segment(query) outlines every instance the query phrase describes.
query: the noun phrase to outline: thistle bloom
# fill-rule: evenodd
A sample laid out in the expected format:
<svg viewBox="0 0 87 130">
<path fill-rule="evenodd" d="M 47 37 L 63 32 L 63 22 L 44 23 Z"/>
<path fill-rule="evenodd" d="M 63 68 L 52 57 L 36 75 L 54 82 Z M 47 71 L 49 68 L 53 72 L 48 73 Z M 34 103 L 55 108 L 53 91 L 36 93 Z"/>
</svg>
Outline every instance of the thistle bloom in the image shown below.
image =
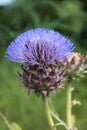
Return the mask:
<svg viewBox="0 0 87 130">
<path fill-rule="evenodd" d="M 32 29 L 18 36 L 14 41 L 10 43 L 9 47 L 7 49 L 7 58 L 15 62 L 17 62 L 21 64 L 23 72 L 23 74 L 19 74 L 19 76 L 22 80 L 23 81 L 22 85 L 28 88 L 28 91 L 29 93 L 34 92 L 37 94 L 39 94 L 48 95 L 50 90 L 55 91 L 57 87 L 62 87 L 62 81 L 65 80 L 64 73 L 65 75 L 65 69 L 63 65 L 64 61 L 70 56 L 74 48 L 73 45 L 70 40 L 69 40 L 57 32 L 55 32 L 55 31 L 42 28 L 38 28 L 36 29 Z"/>
</svg>

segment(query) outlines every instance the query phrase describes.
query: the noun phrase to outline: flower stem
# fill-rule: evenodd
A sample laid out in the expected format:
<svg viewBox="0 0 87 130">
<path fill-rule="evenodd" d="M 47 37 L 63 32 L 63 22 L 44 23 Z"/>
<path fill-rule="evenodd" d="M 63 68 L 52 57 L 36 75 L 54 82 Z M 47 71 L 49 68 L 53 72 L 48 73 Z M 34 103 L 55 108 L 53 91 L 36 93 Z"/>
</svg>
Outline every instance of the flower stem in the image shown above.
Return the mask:
<svg viewBox="0 0 87 130">
<path fill-rule="evenodd" d="M 54 122 L 51 115 L 50 110 L 48 103 L 48 101 L 47 97 L 43 96 L 42 98 L 43 102 L 43 106 L 45 110 L 46 115 L 49 125 L 51 129 L 52 130 L 56 130 L 56 125 L 55 127 Z"/>
<path fill-rule="evenodd" d="M 67 126 L 69 130 L 72 130 L 72 105 L 71 94 L 72 92 L 71 91 L 71 87 L 70 84 L 67 88 L 67 107 L 66 105 L 67 109 Z"/>
</svg>

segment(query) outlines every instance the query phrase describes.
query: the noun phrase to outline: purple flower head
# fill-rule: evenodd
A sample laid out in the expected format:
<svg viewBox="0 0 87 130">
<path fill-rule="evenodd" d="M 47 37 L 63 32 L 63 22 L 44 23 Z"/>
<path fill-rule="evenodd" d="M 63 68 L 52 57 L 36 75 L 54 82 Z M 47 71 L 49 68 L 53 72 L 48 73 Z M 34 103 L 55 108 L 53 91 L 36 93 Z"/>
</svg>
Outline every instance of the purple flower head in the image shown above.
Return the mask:
<svg viewBox="0 0 87 130">
<path fill-rule="evenodd" d="M 73 48 L 73 44 L 66 38 L 57 32 L 55 32 L 55 31 L 42 28 L 38 28 L 36 29 L 32 29 L 25 32 L 20 35 L 12 42 L 10 44 L 8 48 L 6 54 L 7 52 L 7 57 L 11 60 L 15 62 L 21 63 L 22 64 L 35 65 L 39 65 L 44 63 L 48 64 L 52 64 L 56 61 L 64 61 L 67 57 L 72 52 Z"/>
<path fill-rule="evenodd" d="M 66 60 L 67 62 L 67 58 L 71 55 L 74 48 L 72 43 L 66 38 L 57 32 L 55 32 L 52 30 L 50 30 L 42 28 L 38 28 L 36 29 L 32 29 L 18 36 L 14 41 L 10 43 L 9 47 L 7 49 L 7 57 L 12 61 L 20 63 L 22 68 L 23 73 L 21 75 L 19 72 L 19 76 L 22 81 L 22 86 L 27 87 L 29 93 L 35 92 L 37 95 L 40 94 L 45 96 L 49 94 L 50 90 L 51 91 L 55 92 L 57 87 L 62 87 L 62 81 L 66 80 L 65 78 L 65 74 L 66 70 L 63 63 L 65 63 Z"/>
</svg>

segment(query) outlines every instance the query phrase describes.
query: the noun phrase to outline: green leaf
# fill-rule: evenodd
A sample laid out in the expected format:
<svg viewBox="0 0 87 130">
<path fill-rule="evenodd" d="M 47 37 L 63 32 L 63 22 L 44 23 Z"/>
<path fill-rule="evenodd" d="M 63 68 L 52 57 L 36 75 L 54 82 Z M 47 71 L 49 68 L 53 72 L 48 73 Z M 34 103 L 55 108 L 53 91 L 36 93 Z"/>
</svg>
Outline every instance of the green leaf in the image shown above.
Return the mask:
<svg viewBox="0 0 87 130">
<path fill-rule="evenodd" d="M 15 129 L 13 130 L 22 130 L 22 129 L 17 123 L 13 122 L 12 124 L 11 122 L 11 126 Z"/>
<path fill-rule="evenodd" d="M 10 130 L 22 130 L 22 129 L 17 123 L 8 121 L 5 116 L 1 113 L 0 112 L 0 117 L 1 117 L 8 128 Z"/>
</svg>

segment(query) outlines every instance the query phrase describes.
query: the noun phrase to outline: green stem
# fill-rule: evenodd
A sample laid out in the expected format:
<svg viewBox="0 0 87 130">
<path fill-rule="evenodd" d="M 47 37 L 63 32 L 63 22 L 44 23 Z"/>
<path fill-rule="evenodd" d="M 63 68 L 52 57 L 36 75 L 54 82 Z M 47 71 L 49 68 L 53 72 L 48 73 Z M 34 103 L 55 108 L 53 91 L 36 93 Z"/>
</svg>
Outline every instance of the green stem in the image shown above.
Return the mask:
<svg viewBox="0 0 87 130">
<path fill-rule="evenodd" d="M 56 130 L 56 128 L 54 124 L 54 122 L 51 115 L 50 110 L 48 103 L 48 101 L 47 97 L 43 96 L 42 98 L 43 102 L 43 106 L 45 110 L 46 115 L 49 125 L 51 129 L 52 130 Z"/>
<path fill-rule="evenodd" d="M 72 91 L 71 93 L 71 86 L 68 86 L 67 91 L 67 107 L 66 105 L 67 109 L 67 126 L 69 130 L 72 130 L 72 101 L 71 97 L 72 99 L 71 95 Z"/>
</svg>

